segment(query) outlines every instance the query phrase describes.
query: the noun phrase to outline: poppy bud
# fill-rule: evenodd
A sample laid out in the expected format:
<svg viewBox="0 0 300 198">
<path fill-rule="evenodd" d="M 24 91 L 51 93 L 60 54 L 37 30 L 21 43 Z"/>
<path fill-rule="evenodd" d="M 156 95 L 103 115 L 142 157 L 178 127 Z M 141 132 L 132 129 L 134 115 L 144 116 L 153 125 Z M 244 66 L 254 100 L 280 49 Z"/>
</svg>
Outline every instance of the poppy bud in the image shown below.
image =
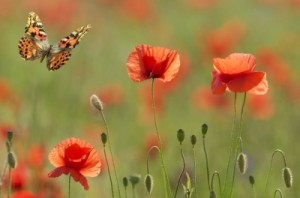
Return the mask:
<svg viewBox="0 0 300 198">
<path fill-rule="evenodd" d="M 14 168 L 16 168 L 16 163 L 17 165 L 15 154 L 13 152 L 9 152 L 7 158 L 9 166 L 9 167 Z"/>
<path fill-rule="evenodd" d="M 141 176 L 137 174 L 133 175 L 132 174 L 129 178 L 130 183 L 131 181 L 132 186 L 134 186 L 139 183 Z"/>
<path fill-rule="evenodd" d="M 207 124 L 203 124 L 202 127 L 202 135 L 205 136 L 207 132 L 208 129 L 208 125 Z"/>
<path fill-rule="evenodd" d="M 9 131 L 7 133 L 7 139 L 10 143 L 13 137 L 13 132 Z"/>
<path fill-rule="evenodd" d="M 293 176 L 290 168 L 285 167 L 283 170 L 283 176 L 286 187 L 288 188 L 292 187 L 293 180 Z"/>
<path fill-rule="evenodd" d="M 253 176 L 249 176 L 249 181 L 251 185 L 254 185 L 255 184 L 255 180 Z"/>
<path fill-rule="evenodd" d="M 195 135 L 192 135 L 191 138 L 191 143 L 194 147 L 195 143 L 196 145 L 197 139 Z"/>
<path fill-rule="evenodd" d="M 147 174 L 145 178 L 144 183 L 148 193 L 150 194 L 152 192 L 153 188 L 153 184 L 154 180 L 152 176 L 153 175 Z"/>
<path fill-rule="evenodd" d="M 180 145 L 183 141 L 185 137 L 185 134 L 183 130 L 181 129 L 180 128 L 177 132 L 177 138 L 180 143 Z"/>
<path fill-rule="evenodd" d="M 107 140 L 107 135 L 104 131 L 101 135 L 101 140 L 104 145 L 106 144 Z"/>
<path fill-rule="evenodd" d="M 216 198 L 217 197 L 215 191 L 213 190 L 210 192 L 210 196 L 208 197 L 212 198 Z"/>
<path fill-rule="evenodd" d="M 127 177 L 123 177 L 123 186 L 126 188 L 128 185 L 128 178 Z"/>
<path fill-rule="evenodd" d="M 93 106 L 100 111 L 103 111 L 103 105 L 101 101 L 98 97 L 98 96 L 94 94 L 90 97 L 90 101 Z"/>
<path fill-rule="evenodd" d="M 241 174 L 245 174 L 246 170 L 248 166 L 248 160 L 246 154 L 242 153 L 241 152 L 238 156 L 237 162 L 239 167 L 239 170 Z"/>
</svg>

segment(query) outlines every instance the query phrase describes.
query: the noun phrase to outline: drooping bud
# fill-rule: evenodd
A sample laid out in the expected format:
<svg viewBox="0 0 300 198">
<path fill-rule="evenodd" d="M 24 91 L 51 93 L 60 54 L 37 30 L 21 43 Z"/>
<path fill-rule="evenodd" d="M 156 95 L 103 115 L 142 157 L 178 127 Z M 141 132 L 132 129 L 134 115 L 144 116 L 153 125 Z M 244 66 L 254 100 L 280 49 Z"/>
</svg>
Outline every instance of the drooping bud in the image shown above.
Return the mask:
<svg viewBox="0 0 300 198">
<path fill-rule="evenodd" d="M 123 185 L 126 189 L 128 185 L 128 178 L 127 177 L 123 177 Z"/>
<path fill-rule="evenodd" d="M 12 152 L 8 152 L 7 158 L 9 167 L 14 168 L 16 168 L 17 164 L 16 157 L 14 153 Z"/>
<path fill-rule="evenodd" d="M 104 145 L 106 144 L 107 140 L 107 135 L 104 131 L 101 135 L 101 140 Z"/>
<path fill-rule="evenodd" d="M 286 187 L 288 188 L 292 187 L 293 181 L 293 177 L 291 169 L 287 167 L 286 166 L 283 170 L 283 176 Z"/>
<path fill-rule="evenodd" d="M 93 106 L 100 111 L 103 111 L 103 105 L 101 101 L 98 97 L 98 96 L 94 94 L 90 97 L 90 101 Z"/>
<path fill-rule="evenodd" d="M 145 177 L 144 184 L 146 188 L 148 193 L 151 194 L 152 190 L 153 190 L 154 180 L 152 176 L 153 175 L 147 174 Z"/>
<path fill-rule="evenodd" d="M 246 171 L 248 166 L 248 159 L 246 155 L 247 154 L 242 153 L 241 152 L 238 156 L 237 162 L 239 167 L 239 170 L 241 174 L 245 174 Z"/>
<path fill-rule="evenodd" d="M 194 147 L 195 143 L 196 145 L 197 139 L 195 135 L 192 135 L 191 138 L 191 143 Z"/>
<path fill-rule="evenodd" d="M 185 137 L 185 134 L 183 130 L 181 129 L 180 128 L 177 132 L 177 138 L 180 143 L 180 145 L 183 141 Z"/>
<path fill-rule="evenodd" d="M 203 124 L 202 127 L 202 135 L 205 136 L 208 130 L 208 125 L 207 124 Z"/>
</svg>

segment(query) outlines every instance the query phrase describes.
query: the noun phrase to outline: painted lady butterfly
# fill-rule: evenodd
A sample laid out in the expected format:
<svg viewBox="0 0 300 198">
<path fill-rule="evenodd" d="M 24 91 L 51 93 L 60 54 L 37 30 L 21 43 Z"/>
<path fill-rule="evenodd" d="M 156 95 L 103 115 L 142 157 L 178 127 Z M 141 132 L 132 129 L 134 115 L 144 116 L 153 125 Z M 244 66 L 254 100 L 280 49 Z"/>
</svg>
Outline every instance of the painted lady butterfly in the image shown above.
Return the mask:
<svg viewBox="0 0 300 198">
<path fill-rule="evenodd" d="M 28 21 L 25 30 L 25 35 L 19 40 L 18 44 L 19 52 L 22 58 L 26 60 L 33 60 L 41 58 L 41 63 L 46 56 L 47 58 L 47 68 L 50 70 L 57 70 L 62 66 L 67 63 L 71 54 L 71 50 L 78 44 L 80 40 L 88 31 L 91 27 L 90 25 L 86 25 L 72 32 L 67 36 L 59 41 L 56 45 L 50 45 L 48 41 L 47 34 L 46 34 L 40 19 L 36 13 L 30 12 L 28 17 Z"/>
</svg>

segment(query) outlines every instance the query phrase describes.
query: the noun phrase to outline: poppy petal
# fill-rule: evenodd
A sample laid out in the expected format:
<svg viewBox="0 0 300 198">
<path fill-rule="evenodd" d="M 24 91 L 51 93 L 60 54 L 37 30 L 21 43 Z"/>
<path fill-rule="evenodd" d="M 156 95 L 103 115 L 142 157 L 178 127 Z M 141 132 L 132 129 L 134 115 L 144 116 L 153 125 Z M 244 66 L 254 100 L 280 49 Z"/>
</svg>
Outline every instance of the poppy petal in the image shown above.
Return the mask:
<svg viewBox="0 0 300 198">
<path fill-rule="evenodd" d="M 213 94 L 223 94 L 225 92 L 226 88 L 226 84 L 222 82 L 221 77 L 220 79 L 220 75 L 217 71 L 213 71 L 212 73 L 213 77 L 213 79 L 211 83 L 211 89 Z"/>
<path fill-rule="evenodd" d="M 77 171 L 73 169 L 71 169 L 70 172 L 71 177 L 75 180 L 74 181 L 78 182 L 83 186 L 86 191 L 87 189 L 88 191 L 89 187 L 87 180 L 82 174 Z"/>
<path fill-rule="evenodd" d="M 227 84 L 228 89 L 233 92 L 247 92 L 253 89 L 260 84 L 263 80 L 265 76 L 265 73 L 263 72 L 252 72 L 250 73 L 241 75 L 235 78 L 229 82 Z"/>
<path fill-rule="evenodd" d="M 62 166 L 62 167 L 55 168 L 54 170 L 48 173 L 48 177 L 58 177 L 62 175 L 62 174 L 66 174 L 66 175 L 71 171 L 66 167 Z"/>
<path fill-rule="evenodd" d="M 267 93 L 268 89 L 268 82 L 266 78 L 266 74 L 265 73 L 263 80 L 255 87 L 248 92 L 248 93 L 256 95 L 263 95 Z"/>
<path fill-rule="evenodd" d="M 96 150 L 92 150 L 90 154 L 88 159 L 85 164 L 79 171 L 82 175 L 91 177 L 95 177 L 100 173 L 101 169 L 101 163 L 100 158 Z"/>
<path fill-rule="evenodd" d="M 213 60 L 213 64 L 216 70 L 224 74 L 237 74 L 247 72 L 252 72 L 254 69 L 256 65 L 256 60 L 254 56 L 250 54 L 237 53 L 233 53 L 226 58 L 224 59 L 220 58 L 216 58 Z"/>
</svg>

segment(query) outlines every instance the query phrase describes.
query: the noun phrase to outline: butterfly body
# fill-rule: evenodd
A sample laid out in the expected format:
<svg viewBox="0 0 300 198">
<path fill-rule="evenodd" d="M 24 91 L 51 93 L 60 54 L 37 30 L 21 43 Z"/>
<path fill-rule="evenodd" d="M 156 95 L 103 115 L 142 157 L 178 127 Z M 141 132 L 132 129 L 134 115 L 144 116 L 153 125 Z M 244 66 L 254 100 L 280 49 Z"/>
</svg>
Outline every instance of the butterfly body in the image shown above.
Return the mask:
<svg viewBox="0 0 300 198">
<path fill-rule="evenodd" d="M 40 58 L 42 62 L 46 56 L 47 58 L 47 68 L 50 70 L 57 70 L 62 66 L 67 63 L 71 54 L 71 50 L 78 44 L 80 40 L 88 31 L 92 27 L 89 25 L 83 26 L 75 31 L 72 32 L 67 36 L 62 39 L 55 45 L 50 45 L 48 41 L 47 35 L 44 29 L 40 19 L 34 12 L 30 12 L 29 15 L 27 24 L 25 28 L 25 35 L 20 39 L 18 44 L 19 52 L 22 58 L 26 60 L 35 60 Z"/>
</svg>

